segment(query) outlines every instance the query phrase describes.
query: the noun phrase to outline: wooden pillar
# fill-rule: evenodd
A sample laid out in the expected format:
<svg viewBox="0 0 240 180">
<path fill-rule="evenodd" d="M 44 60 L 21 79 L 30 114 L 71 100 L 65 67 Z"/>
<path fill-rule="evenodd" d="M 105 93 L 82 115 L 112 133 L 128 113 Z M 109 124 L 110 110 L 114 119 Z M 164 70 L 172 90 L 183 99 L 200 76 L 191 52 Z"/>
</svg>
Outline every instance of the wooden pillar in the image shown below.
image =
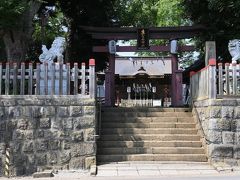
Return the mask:
<svg viewBox="0 0 240 180">
<path fill-rule="evenodd" d="M 178 68 L 178 59 L 177 54 L 173 54 L 171 55 L 172 65 L 172 72 L 171 89 L 171 98 L 172 106 L 181 106 L 183 105 L 182 100 L 182 71 L 179 71 Z"/>
<path fill-rule="evenodd" d="M 176 94 L 175 98 L 176 98 L 175 106 L 182 106 L 183 104 L 182 84 L 182 72 L 181 70 L 177 70 L 175 74 L 176 76 Z"/>
<path fill-rule="evenodd" d="M 176 71 L 178 68 L 177 55 L 175 54 L 171 54 L 172 70 L 171 86 L 171 105 L 174 106 L 176 105 L 176 90 L 175 92 L 176 88 L 175 90 L 176 86 L 175 88 L 176 84 Z"/>
<path fill-rule="evenodd" d="M 105 106 L 111 106 L 111 97 L 110 93 L 111 89 L 109 88 L 111 88 L 110 81 L 111 72 L 108 70 L 105 72 Z"/>
<path fill-rule="evenodd" d="M 109 54 L 109 69 L 105 74 L 105 105 L 108 106 L 114 106 L 115 104 L 115 54 Z"/>
</svg>

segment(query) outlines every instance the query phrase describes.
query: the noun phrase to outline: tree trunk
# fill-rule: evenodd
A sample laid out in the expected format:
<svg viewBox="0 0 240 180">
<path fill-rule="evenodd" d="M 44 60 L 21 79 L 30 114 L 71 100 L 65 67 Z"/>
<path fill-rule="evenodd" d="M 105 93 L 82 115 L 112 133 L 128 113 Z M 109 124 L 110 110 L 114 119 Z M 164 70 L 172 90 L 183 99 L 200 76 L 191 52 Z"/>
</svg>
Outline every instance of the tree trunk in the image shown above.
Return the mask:
<svg viewBox="0 0 240 180">
<path fill-rule="evenodd" d="M 7 58 L 8 63 L 9 62 L 20 62 L 24 61 L 27 49 L 26 45 L 27 41 L 26 37 L 24 37 L 23 33 L 20 31 L 16 31 L 10 30 L 7 32 L 5 32 L 3 38 L 5 46 Z"/>
<path fill-rule="evenodd" d="M 39 9 L 41 5 L 41 3 L 37 1 L 31 0 L 29 6 L 23 14 L 21 18 L 21 25 L 11 29 L 5 30 L 3 34 L 3 39 L 5 46 L 6 53 L 8 62 L 15 62 L 19 63 L 25 60 L 26 53 L 27 51 L 28 43 L 31 39 L 32 34 L 33 30 L 32 21 L 35 15 Z"/>
</svg>

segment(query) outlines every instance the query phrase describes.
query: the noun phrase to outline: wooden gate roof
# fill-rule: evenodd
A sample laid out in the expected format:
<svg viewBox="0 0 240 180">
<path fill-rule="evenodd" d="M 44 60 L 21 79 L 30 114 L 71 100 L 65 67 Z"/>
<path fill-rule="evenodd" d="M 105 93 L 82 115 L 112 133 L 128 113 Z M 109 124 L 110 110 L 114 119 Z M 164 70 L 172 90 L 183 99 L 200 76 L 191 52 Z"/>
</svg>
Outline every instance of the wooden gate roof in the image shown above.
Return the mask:
<svg viewBox="0 0 240 180">
<path fill-rule="evenodd" d="M 148 28 L 149 30 L 149 38 L 152 39 L 184 39 L 193 37 L 197 36 L 201 33 L 207 29 L 204 26 L 200 25 L 196 25 L 194 26 L 189 26 L 169 27 L 152 27 Z M 91 35 L 93 39 L 97 39 L 116 40 L 125 40 L 136 39 L 137 37 L 137 27 L 97 27 L 81 26 L 82 29 L 86 31 L 87 34 Z"/>
</svg>

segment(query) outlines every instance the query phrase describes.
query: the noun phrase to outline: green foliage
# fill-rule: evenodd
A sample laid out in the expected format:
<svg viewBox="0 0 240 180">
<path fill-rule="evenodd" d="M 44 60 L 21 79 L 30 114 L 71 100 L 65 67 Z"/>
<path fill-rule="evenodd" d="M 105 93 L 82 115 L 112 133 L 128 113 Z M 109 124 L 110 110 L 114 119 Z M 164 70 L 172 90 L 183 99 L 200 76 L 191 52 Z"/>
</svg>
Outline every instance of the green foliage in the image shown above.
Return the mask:
<svg viewBox="0 0 240 180">
<path fill-rule="evenodd" d="M 41 50 L 42 44 L 46 45 L 49 49 L 55 37 L 60 36 L 68 38 L 67 37 L 67 28 L 66 19 L 63 13 L 60 9 L 57 4 L 53 7 L 52 4 L 46 4 L 51 10 L 46 13 L 46 9 L 45 4 L 39 12 L 35 17 L 33 23 L 34 27 L 34 31 L 32 37 L 32 41 L 28 49 L 27 58 L 25 59 L 30 60 L 38 60 L 39 55 L 41 54 Z M 45 17 L 44 24 L 43 23 L 43 18 L 42 20 L 43 12 L 45 13 Z"/>
<path fill-rule="evenodd" d="M 217 56 L 221 59 L 231 59 L 227 49 L 228 40 L 236 38 L 240 38 L 240 12 L 239 14 L 240 6 L 240 0 L 183 0 L 182 5 L 184 8 L 185 16 L 192 20 L 194 24 L 202 24 L 208 29 L 199 37 L 198 42 L 199 47 L 203 49 L 204 42 L 208 40 L 215 40 L 217 45 Z"/>
<path fill-rule="evenodd" d="M 165 26 L 178 26 L 190 24 L 188 20 L 183 18 L 183 9 L 181 5 L 181 0 L 159 0 L 157 6 L 158 6 L 157 21 L 158 26 L 162 27 Z"/>
<path fill-rule="evenodd" d="M 190 22 L 183 18 L 183 10 L 181 2 L 183 0 L 127 0 L 117 0 L 115 3 L 115 11 L 117 15 L 116 21 L 118 22 L 120 26 L 132 26 L 137 27 L 142 26 L 140 27 L 159 26 L 176 26 L 190 24 L 188 23 Z"/>
<path fill-rule="evenodd" d="M 15 26 L 18 26 L 19 19 L 28 6 L 28 1 L 26 0 L 1 0 L 0 3 L 0 29 L 4 29 L 11 28 Z"/>
<path fill-rule="evenodd" d="M 116 18 L 117 23 L 118 21 L 119 26 L 125 26 L 144 27 L 155 26 L 157 25 L 158 3 L 159 0 L 147 0 L 149 1 L 143 0 L 117 0 L 115 3 L 115 12 L 117 13 Z"/>
<path fill-rule="evenodd" d="M 56 36 L 67 36 L 66 27 L 66 21 L 64 16 L 60 9 L 56 8 L 56 10 L 50 14 L 52 15 L 48 17 L 45 27 L 42 26 L 40 17 L 39 17 L 35 19 L 34 28 L 35 30 L 33 34 L 33 40 L 38 42 L 42 42 L 45 44 L 50 45 Z M 46 33 L 42 34 L 42 28 L 44 28 L 45 32 Z"/>
<path fill-rule="evenodd" d="M 107 57 L 101 53 L 102 54 L 93 54 L 92 50 L 92 46 L 100 43 L 104 43 L 103 41 L 95 40 L 91 39 L 81 28 L 81 26 L 111 26 L 113 17 L 113 0 L 80 0 L 82 1 L 74 0 L 47 0 L 47 3 L 44 4 L 39 12 L 38 16 L 35 17 L 34 22 L 34 29 L 33 38 L 34 42 L 29 47 L 28 60 L 37 59 L 41 51 L 41 43 L 46 44 L 49 48 L 55 36 L 64 36 L 68 39 L 67 56 L 70 61 L 77 61 L 81 62 L 93 57 L 98 60 L 98 67 L 102 68 L 105 63 L 103 59 L 107 59 Z M 45 26 L 42 25 L 45 24 L 41 22 L 41 12 L 46 10 L 45 6 L 52 6 L 56 7 L 56 10 L 51 11 L 46 21 Z M 63 30 L 63 25 L 65 27 Z"/>
</svg>

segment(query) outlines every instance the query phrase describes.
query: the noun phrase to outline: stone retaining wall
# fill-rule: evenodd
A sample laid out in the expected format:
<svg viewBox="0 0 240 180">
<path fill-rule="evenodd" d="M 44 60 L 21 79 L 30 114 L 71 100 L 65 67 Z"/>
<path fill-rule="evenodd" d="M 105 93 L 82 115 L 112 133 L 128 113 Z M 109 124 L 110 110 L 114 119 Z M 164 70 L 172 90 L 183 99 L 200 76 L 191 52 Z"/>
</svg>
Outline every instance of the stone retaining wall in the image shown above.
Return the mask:
<svg viewBox="0 0 240 180">
<path fill-rule="evenodd" d="M 200 126 L 203 132 L 207 145 L 208 155 L 212 163 L 217 163 L 221 162 L 226 163 L 232 166 L 240 165 L 240 99 L 218 99 L 214 100 L 210 99 L 208 100 L 204 100 L 195 102 L 193 111 L 195 116 L 199 118 Z"/>
<path fill-rule="evenodd" d="M 0 164 L 1 174 L 3 174 L 3 170 L 5 159 L 5 149 L 8 144 L 10 147 L 10 160 L 11 164 L 10 169 L 13 176 L 25 174 L 30 174 L 40 169 L 48 168 L 69 169 L 78 169 L 89 168 L 90 165 L 95 163 L 96 152 L 95 131 L 95 102 L 93 99 L 83 98 L 76 96 L 0 96 Z"/>
</svg>

